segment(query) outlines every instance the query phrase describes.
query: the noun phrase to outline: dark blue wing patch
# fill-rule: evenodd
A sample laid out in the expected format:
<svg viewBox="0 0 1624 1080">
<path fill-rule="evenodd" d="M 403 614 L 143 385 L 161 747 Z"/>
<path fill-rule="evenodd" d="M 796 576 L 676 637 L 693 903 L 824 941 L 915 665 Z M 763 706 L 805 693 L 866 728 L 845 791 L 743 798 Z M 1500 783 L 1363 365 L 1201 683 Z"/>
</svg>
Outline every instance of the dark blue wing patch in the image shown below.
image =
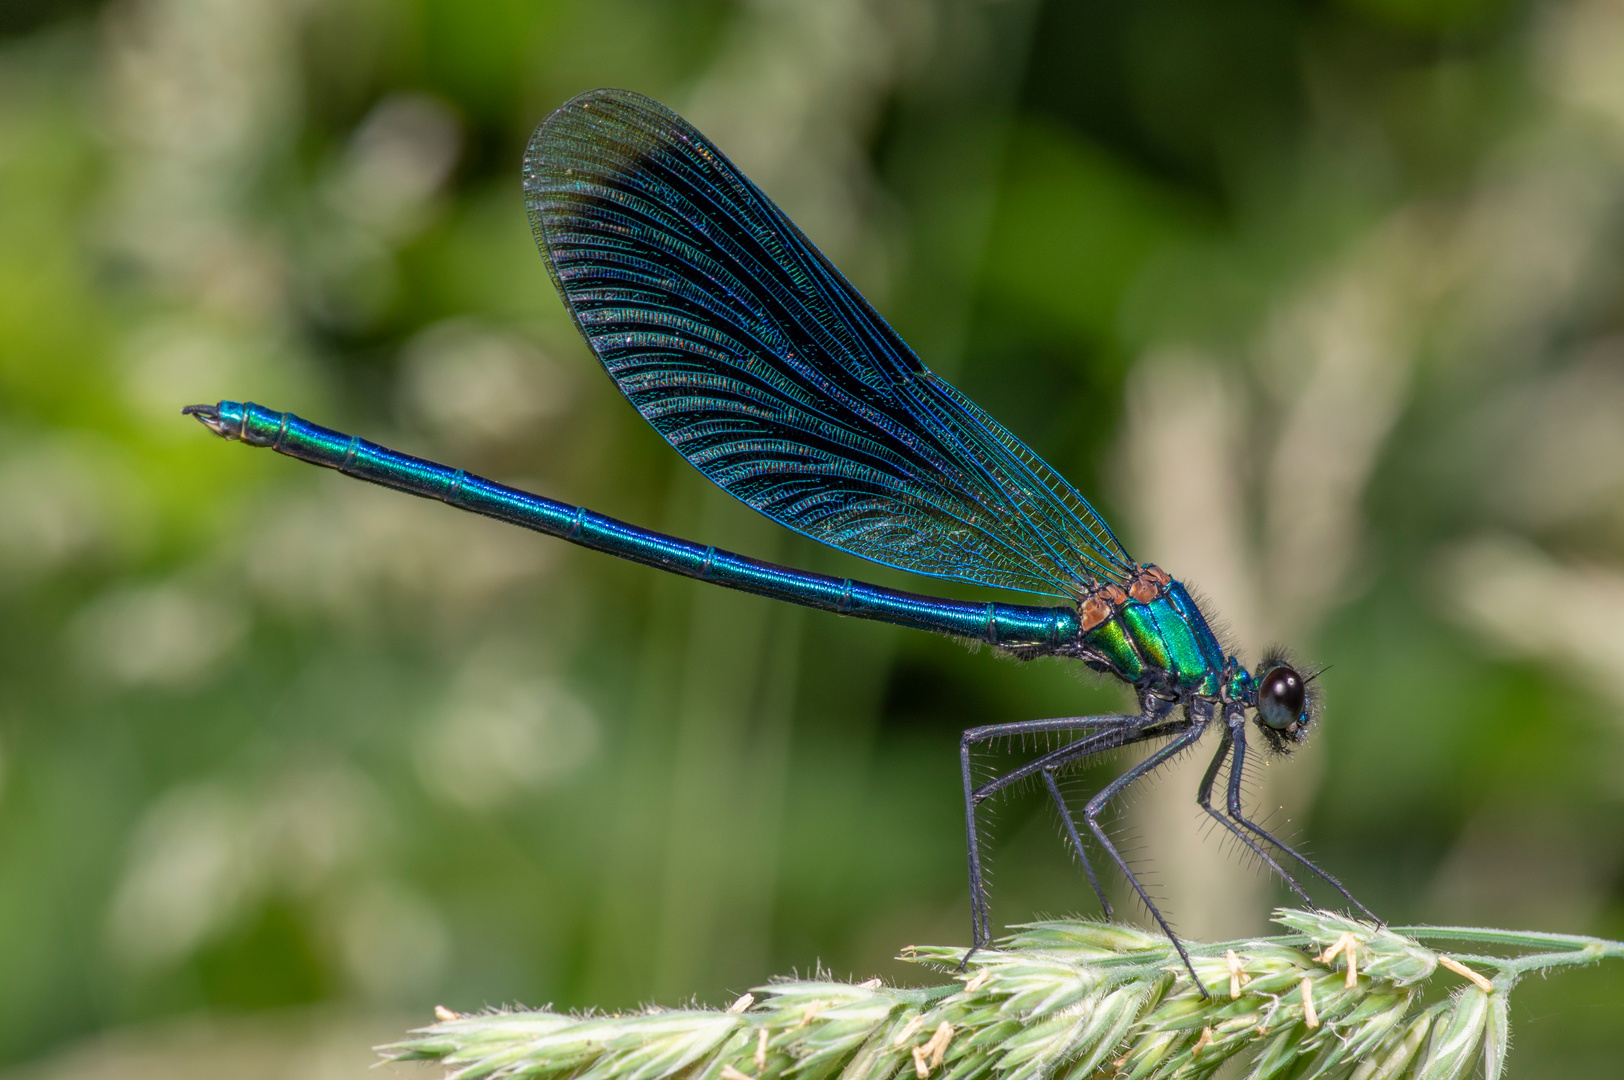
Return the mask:
<svg viewBox="0 0 1624 1080">
<path fill-rule="evenodd" d="M 525 154 L 525 191 L 530 222 L 555 282 L 584 337 L 626 397 L 666 440 L 706 476 L 759 512 L 818 541 L 869 559 L 922 574 L 1048 595 L 1076 597 L 1094 580 L 1126 581 L 1133 562 L 1104 522 L 1075 489 L 1011 433 L 930 371 L 855 289 L 768 198 L 691 125 L 649 98 L 619 90 L 597 90 L 568 102 L 538 128 Z"/>
</svg>

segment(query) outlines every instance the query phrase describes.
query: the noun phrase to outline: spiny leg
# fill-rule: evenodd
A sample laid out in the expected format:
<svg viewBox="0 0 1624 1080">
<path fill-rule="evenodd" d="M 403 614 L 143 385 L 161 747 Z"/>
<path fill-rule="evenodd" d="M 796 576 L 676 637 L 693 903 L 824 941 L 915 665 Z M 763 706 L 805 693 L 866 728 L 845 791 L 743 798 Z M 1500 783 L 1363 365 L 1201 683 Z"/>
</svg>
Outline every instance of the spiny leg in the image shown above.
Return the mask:
<svg viewBox="0 0 1624 1080">
<path fill-rule="evenodd" d="M 979 803 L 997 791 L 1039 771 L 1057 755 L 1069 754 L 1068 759 L 1127 743 L 1120 737 L 1153 721 L 1147 716 L 1135 714 L 1108 714 L 1099 716 L 1050 719 L 981 726 L 967 730 L 961 738 L 961 773 L 964 786 L 969 874 L 972 899 L 973 944 L 964 961 L 990 942 L 990 921 L 983 877 L 976 810 Z M 1089 728 L 1106 728 L 1047 754 L 977 788 L 972 775 L 971 748 L 975 744 L 1023 734 L 1076 730 Z M 1095 877 L 1084 855 L 1091 882 Z"/>
<path fill-rule="evenodd" d="M 1230 751 L 1232 735 L 1229 729 L 1225 726 L 1220 743 L 1202 779 L 1197 795 L 1198 804 L 1210 816 L 1243 843 L 1266 864 L 1306 903 L 1312 906 L 1314 901 L 1292 876 L 1250 836 L 1211 805 L 1211 793 L 1217 773 Z"/>
<path fill-rule="evenodd" d="M 1145 717 L 1110 715 L 1106 716 L 1030 722 L 1026 723 L 1053 725 L 1066 724 L 1068 728 L 1103 727 L 1107 729 L 1077 739 L 1029 761 L 973 789 L 975 801 L 983 801 L 991 795 L 1019 781 L 1088 755 L 1139 741 L 1139 736 L 1150 738 L 1169 733 L 1170 727 L 1182 731 L 1183 724 L 1146 726 Z M 965 735 L 966 741 L 989 741 L 1007 735 L 1002 730 L 978 739 L 969 739 L 972 734 L 1003 728 L 1026 727 L 1024 723 L 974 729 Z"/>
<path fill-rule="evenodd" d="M 1113 917 L 1114 912 L 1083 846 L 1068 807 L 1055 779 L 1055 768 L 1045 768 L 1042 774 L 1052 799 L 1060 814 L 1063 826 L 1073 848 L 1083 867 L 1091 885 L 1102 906 L 1104 916 L 1108 919 Z"/>
<path fill-rule="evenodd" d="M 1166 734 L 1168 725 L 1160 725 L 1150 728 L 1129 725 L 1106 730 L 1081 738 L 1031 761 L 975 790 L 972 795 L 978 804 L 993 793 L 1021 779 L 1040 772 L 1053 801 L 1061 816 L 1063 826 L 1107 917 L 1112 917 L 1113 909 L 1100 884 L 1091 862 L 1077 832 L 1071 813 L 1055 778 L 1060 768 L 1088 756 Z"/>
<path fill-rule="evenodd" d="M 1379 924 L 1383 922 L 1359 901 L 1334 877 L 1288 845 L 1244 815 L 1241 798 L 1241 780 L 1247 746 L 1244 719 L 1237 715 L 1229 721 L 1228 731 L 1232 734 L 1233 754 L 1228 785 L 1227 811 L 1229 815 L 1244 828 L 1265 840 L 1298 862 L 1330 885 L 1350 903 L 1371 920 Z"/>
<path fill-rule="evenodd" d="M 1131 723 L 1124 723 L 1075 740 L 993 779 L 970 793 L 971 804 L 977 806 L 995 793 L 1021 780 L 1041 773 L 1071 837 L 1073 847 L 1108 917 L 1112 914 L 1111 906 L 1100 887 L 1090 859 L 1077 836 L 1068 807 L 1052 775 L 1064 765 L 1091 755 L 1123 746 L 1162 734 L 1159 729 L 1148 730 Z M 984 884 L 982 890 L 982 912 L 986 912 Z M 990 927 L 984 920 L 983 927 L 990 935 Z M 1109 717 L 1118 721 L 1122 717 Z"/>
<path fill-rule="evenodd" d="M 1099 822 L 1099 816 L 1103 808 L 1135 782 L 1169 761 L 1198 740 L 1205 731 L 1205 719 L 1192 723 L 1188 729 L 1119 777 L 1089 800 L 1082 815 L 1098 841 L 1114 862 L 1177 950 L 1199 992 L 1206 998 L 1206 989 L 1195 972 L 1185 947 L 1165 919 Z"/>
<path fill-rule="evenodd" d="M 1093 754 L 1147 740 L 1177 733 L 1189 727 L 1192 721 L 1187 719 L 1170 721 L 1124 731 L 1107 731 L 1075 741 L 1035 760 L 976 791 L 978 801 L 995 789 L 1040 769 L 1047 788 L 1060 815 L 1063 827 L 1108 918 L 1114 915 L 1113 908 L 1105 894 L 1077 831 L 1072 814 L 1056 780 L 1059 770 L 1068 764 Z"/>
</svg>

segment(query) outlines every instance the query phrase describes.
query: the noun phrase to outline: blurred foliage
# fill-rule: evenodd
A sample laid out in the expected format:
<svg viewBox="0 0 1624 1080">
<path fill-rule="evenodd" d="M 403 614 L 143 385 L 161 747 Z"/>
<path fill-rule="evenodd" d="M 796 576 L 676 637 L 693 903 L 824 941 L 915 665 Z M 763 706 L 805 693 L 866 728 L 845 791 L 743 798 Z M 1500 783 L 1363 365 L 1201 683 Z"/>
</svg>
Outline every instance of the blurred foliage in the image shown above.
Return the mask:
<svg viewBox="0 0 1624 1080">
<path fill-rule="evenodd" d="M 0 950 L 0 1060 L 20 1063 L 117 1025 L 290 1006 L 374 1010 L 521 1001 L 563 1008 L 726 996 L 789 968 L 907 977 L 889 958 L 903 942 L 968 936 L 956 739 L 968 725 L 1119 709 L 1124 694 L 1051 662 L 1020 666 L 944 642 L 723 594 L 214 441 L 177 414 L 188 403 L 243 397 L 698 540 L 797 565 L 920 587 L 789 537 L 707 488 L 621 401 L 569 327 L 524 222 L 517 166 L 530 129 L 572 93 L 617 84 L 666 100 L 716 139 L 850 274 L 921 353 L 1099 500 L 1135 552 L 1206 588 L 1250 659 L 1276 636 L 1327 664 L 1325 728 L 1305 760 L 1266 771 L 1257 798 L 1289 806 L 1320 859 L 1387 917 L 1624 936 L 1624 154 L 1624 10 L 1616 2 L 1160 0 L 1134 4 L 1016 0 L 124 0 L 106 5 L 25 0 L 0 10 Z M 1613 1075 L 1624 982 L 1604 969 L 1522 991 L 1511 1075 Z M 1212 912 L 1260 923 L 1271 898 L 1236 859 L 1200 869 L 1152 825 L 1160 806 L 1193 823 L 1189 790 L 1169 781 L 1121 821 L 1188 925 Z M 999 820 L 994 917 L 1004 923 L 1092 905 L 1038 801 L 1017 795 Z"/>
</svg>

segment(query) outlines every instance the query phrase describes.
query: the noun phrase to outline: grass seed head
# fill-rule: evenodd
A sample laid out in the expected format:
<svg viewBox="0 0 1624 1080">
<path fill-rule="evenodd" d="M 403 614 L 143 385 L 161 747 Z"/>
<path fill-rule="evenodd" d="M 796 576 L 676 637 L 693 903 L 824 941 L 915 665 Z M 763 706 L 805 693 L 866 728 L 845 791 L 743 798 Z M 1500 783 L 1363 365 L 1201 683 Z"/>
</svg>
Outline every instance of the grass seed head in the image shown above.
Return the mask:
<svg viewBox="0 0 1624 1080">
<path fill-rule="evenodd" d="M 1406 936 L 1327 912 L 1284 911 L 1277 918 L 1297 936 L 1208 946 L 1186 942 L 1194 970 L 1210 993 L 1202 995 L 1167 939 L 1135 929 L 1090 922 L 1051 921 L 1020 928 L 996 948 L 979 950 L 960 973 L 961 948 L 918 947 L 905 955 L 954 978 L 948 985 L 918 990 L 820 980 L 785 980 L 757 988 L 726 1010 L 648 1010 L 634 1014 L 570 1016 L 546 1011 L 470 1015 L 439 1008 L 438 1022 L 381 1051 L 390 1060 L 438 1060 L 455 1080 L 1203 1080 L 1235 1057 L 1249 1061 L 1248 1080 L 1295 1077 L 1329 1080 L 1466 1080 L 1481 1061 L 1485 1080 L 1500 1080 L 1508 1043 L 1506 995 L 1522 972 L 1624 956 L 1624 944 L 1548 935 L 1465 930 L 1467 937 L 1540 950 L 1526 957 L 1472 957 L 1473 978 L 1447 1001 L 1424 1007 L 1421 990 L 1440 964 L 1439 954 Z"/>
</svg>

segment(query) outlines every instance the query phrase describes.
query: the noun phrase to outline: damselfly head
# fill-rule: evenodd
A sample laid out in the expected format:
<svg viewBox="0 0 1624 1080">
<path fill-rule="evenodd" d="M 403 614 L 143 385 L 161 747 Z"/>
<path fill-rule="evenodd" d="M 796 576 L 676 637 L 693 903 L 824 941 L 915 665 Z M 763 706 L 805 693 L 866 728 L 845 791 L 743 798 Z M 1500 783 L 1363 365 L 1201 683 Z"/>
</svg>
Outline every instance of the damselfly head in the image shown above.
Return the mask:
<svg viewBox="0 0 1624 1080">
<path fill-rule="evenodd" d="M 1273 751 L 1287 754 L 1294 745 L 1306 741 L 1315 714 L 1316 698 L 1309 685 L 1311 680 L 1303 676 L 1282 654 L 1272 654 L 1265 657 L 1255 676 L 1257 721 L 1259 728 Z"/>
</svg>

